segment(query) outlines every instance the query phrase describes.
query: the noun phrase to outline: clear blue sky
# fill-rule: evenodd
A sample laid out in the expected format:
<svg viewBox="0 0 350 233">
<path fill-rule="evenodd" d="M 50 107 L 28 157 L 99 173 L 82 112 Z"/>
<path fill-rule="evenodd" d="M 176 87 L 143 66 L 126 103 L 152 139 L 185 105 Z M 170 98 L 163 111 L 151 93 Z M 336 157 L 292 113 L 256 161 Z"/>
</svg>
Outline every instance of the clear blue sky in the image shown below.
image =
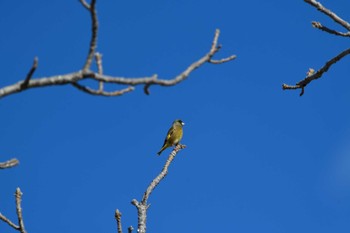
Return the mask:
<svg viewBox="0 0 350 233">
<path fill-rule="evenodd" d="M 303 1 L 254 0 L 250 1 L 184 1 L 97 1 L 100 27 L 97 50 L 102 53 L 105 74 L 117 76 L 137 77 L 157 74 L 163 78 L 172 78 L 209 50 L 215 29 L 222 29 L 219 41 L 223 47 L 217 58 L 235 54 L 239 57 L 232 62 L 221 65 L 207 64 L 194 72 L 186 81 L 174 87 L 151 87 L 151 96 L 145 96 L 141 87 L 123 97 L 109 98 L 91 96 L 78 91 L 70 86 L 63 86 L 34 89 L 0 99 L 0 161 L 16 157 L 20 160 L 20 167 L 1 171 L 0 212 L 15 221 L 14 191 L 18 185 L 23 191 L 23 207 L 25 224 L 29 233 L 117 232 L 113 211 L 120 208 L 125 233 L 128 226 L 137 226 L 136 208 L 129 203 L 133 198 L 140 199 L 148 184 L 160 171 L 170 150 L 157 157 L 156 153 L 162 145 L 165 134 L 174 119 L 181 118 L 185 123 L 183 143 L 188 147 L 179 153 L 166 178 L 154 192 L 149 200 L 151 204 L 148 214 L 148 232 L 169 233 L 187 232 L 292 233 L 307 233 L 350 232 L 350 112 L 349 103 L 350 69 L 348 57 L 336 64 L 321 78 L 308 86 L 303 97 L 299 97 L 299 91 L 281 91 L 282 83 L 292 84 L 304 78 L 308 67 L 318 69 L 329 59 L 350 46 L 347 39 L 333 36 L 311 27 L 311 21 L 317 20 L 329 27 L 345 31 L 331 20 Z M 82 68 L 90 39 L 90 16 L 78 1 L 1 1 L 0 36 L 1 69 L 0 88 L 25 78 L 35 56 L 39 57 L 39 66 L 33 78 L 69 73 Z M 350 2 L 346 0 L 337 1 L 323 0 L 323 4 L 350 21 Z M 0 232 L 15 232 L 1 221 Z"/>
</svg>

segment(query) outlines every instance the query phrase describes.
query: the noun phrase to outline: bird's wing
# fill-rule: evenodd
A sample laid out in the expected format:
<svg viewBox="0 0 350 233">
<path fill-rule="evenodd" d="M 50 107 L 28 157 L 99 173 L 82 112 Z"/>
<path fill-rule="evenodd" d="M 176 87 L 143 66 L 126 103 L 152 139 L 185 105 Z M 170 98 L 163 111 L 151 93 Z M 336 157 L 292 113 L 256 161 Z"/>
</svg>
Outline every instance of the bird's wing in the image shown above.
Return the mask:
<svg viewBox="0 0 350 233">
<path fill-rule="evenodd" d="M 168 132 L 166 139 L 167 140 L 171 137 L 175 130 L 175 128 L 173 127 L 171 127 Z"/>
</svg>

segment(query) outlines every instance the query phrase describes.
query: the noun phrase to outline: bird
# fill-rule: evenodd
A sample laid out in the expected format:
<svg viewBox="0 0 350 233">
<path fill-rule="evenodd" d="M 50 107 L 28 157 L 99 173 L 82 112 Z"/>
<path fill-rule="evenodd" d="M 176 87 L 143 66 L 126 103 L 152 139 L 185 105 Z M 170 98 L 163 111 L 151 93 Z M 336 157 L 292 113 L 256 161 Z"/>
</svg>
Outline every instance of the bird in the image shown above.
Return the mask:
<svg viewBox="0 0 350 233">
<path fill-rule="evenodd" d="M 179 143 L 182 138 L 183 134 L 183 125 L 185 125 L 185 124 L 182 120 L 178 119 L 172 123 L 172 125 L 170 129 L 169 129 L 163 145 L 159 152 L 157 153 L 158 155 L 159 156 L 166 148 L 179 144 Z"/>
</svg>

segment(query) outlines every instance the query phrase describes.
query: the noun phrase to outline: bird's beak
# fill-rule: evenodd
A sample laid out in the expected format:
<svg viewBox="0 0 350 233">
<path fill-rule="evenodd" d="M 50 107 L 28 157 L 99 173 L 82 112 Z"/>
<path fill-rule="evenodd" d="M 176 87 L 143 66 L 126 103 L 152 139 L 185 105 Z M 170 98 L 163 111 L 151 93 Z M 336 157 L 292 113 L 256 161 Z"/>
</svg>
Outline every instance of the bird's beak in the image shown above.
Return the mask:
<svg viewBox="0 0 350 233">
<path fill-rule="evenodd" d="M 183 122 L 180 124 L 185 125 L 185 123 Z"/>
</svg>

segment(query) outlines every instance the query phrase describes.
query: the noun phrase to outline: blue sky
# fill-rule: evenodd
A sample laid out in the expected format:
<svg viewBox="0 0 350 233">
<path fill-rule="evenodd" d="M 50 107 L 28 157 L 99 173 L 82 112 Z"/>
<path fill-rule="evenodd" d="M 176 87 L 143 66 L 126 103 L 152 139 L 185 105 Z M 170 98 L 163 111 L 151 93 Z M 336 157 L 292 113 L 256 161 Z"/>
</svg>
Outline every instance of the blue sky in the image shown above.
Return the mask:
<svg viewBox="0 0 350 233">
<path fill-rule="evenodd" d="M 100 232 L 117 232 L 113 213 L 117 207 L 121 212 L 124 230 L 130 225 L 137 226 L 136 208 L 129 203 L 134 198 L 140 200 L 150 181 L 159 173 L 170 151 L 166 150 L 160 158 L 156 156 L 172 121 L 180 117 L 185 123 L 183 143 L 188 147 L 180 152 L 171 166 L 169 174 L 150 197 L 151 206 L 148 213 L 148 232 L 267 232 L 271 233 L 318 232 L 348 232 L 350 227 L 350 159 L 349 60 L 348 56 L 336 64 L 320 79 L 307 86 L 303 97 L 299 97 L 299 91 L 281 91 L 282 83 L 293 84 L 304 78 L 309 67 L 318 69 L 329 59 L 347 48 L 348 40 L 327 34 L 311 27 L 311 21 L 315 20 L 337 30 L 345 31 L 318 11 L 302 1 L 194 1 L 98 1 L 97 6 L 100 26 L 97 50 L 103 54 L 104 72 L 109 75 L 133 77 L 151 76 L 156 73 L 163 78 L 172 78 L 209 51 L 216 27 L 221 30 L 219 41 L 223 46 L 216 59 L 236 54 L 238 58 L 232 62 L 220 65 L 206 64 L 191 74 L 190 78 L 175 87 L 151 87 L 151 96 L 144 95 L 142 87 L 121 97 L 109 98 L 91 96 L 78 91 L 70 86 L 63 86 L 34 89 L 0 99 L 0 158 L 1 162 L 16 156 L 20 161 L 20 167 L 1 171 L 0 212 L 15 221 L 14 191 L 18 186 L 22 189 L 24 218 L 28 232 Z M 3 11 L 0 20 L 2 35 L 0 38 L 1 68 L 0 88 L 25 78 L 35 56 L 39 57 L 39 66 L 33 78 L 69 73 L 80 69 L 84 63 L 90 38 L 90 19 L 87 11 L 76 1 L 13 1 L 0 1 L 0 7 Z M 349 13 L 350 1 L 323 1 L 323 4 L 345 19 Z M 6 224 L 0 223 L 0 232 L 14 232 Z"/>
</svg>

